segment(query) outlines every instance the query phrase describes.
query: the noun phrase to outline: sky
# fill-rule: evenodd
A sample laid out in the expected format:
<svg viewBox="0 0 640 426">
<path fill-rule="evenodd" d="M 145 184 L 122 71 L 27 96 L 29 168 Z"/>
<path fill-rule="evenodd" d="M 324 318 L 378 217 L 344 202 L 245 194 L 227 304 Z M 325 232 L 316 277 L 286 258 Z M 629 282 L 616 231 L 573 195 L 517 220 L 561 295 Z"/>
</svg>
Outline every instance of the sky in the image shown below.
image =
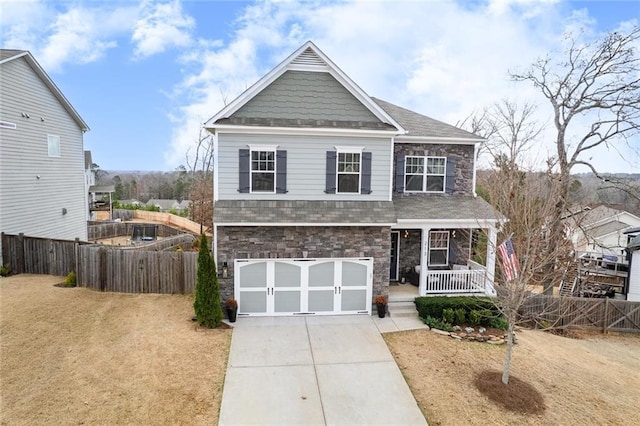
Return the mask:
<svg viewBox="0 0 640 426">
<path fill-rule="evenodd" d="M 487 106 L 504 99 L 537 104 L 536 119 L 549 125 L 553 122 L 550 106 L 530 84 L 512 82 L 507 73 L 526 69 L 536 59 L 557 51 L 561 36 L 571 30 L 592 37 L 640 23 L 640 0 L 610 1 L 516 0 L 346 1 L 135 1 L 0 1 L 0 47 L 29 50 L 91 128 L 84 138 L 85 149 L 92 151 L 93 160 L 104 170 L 172 170 L 186 164 L 188 153 L 193 151 L 202 124 L 305 42 L 311 40 L 366 93 L 454 125 Z M 589 154 L 600 172 L 640 173 L 640 136 L 630 141 Z M 553 133 L 548 130 L 530 159 L 533 165 L 552 155 Z"/>
</svg>

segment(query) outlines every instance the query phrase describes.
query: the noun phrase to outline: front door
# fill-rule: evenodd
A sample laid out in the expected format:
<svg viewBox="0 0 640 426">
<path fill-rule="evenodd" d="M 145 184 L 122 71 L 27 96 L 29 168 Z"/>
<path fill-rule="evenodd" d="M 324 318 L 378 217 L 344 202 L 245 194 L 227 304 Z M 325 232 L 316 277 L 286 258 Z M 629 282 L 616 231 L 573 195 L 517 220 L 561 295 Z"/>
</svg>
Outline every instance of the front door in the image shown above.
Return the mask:
<svg viewBox="0 0 640 426">
<path fill-rule="evenodd" d="M 390 265 L 390 270 L 389 279 L 393 281 L 398 281 L 399 257 L 399 231 L 391 231 L 391 242 Z"/>
</svg>

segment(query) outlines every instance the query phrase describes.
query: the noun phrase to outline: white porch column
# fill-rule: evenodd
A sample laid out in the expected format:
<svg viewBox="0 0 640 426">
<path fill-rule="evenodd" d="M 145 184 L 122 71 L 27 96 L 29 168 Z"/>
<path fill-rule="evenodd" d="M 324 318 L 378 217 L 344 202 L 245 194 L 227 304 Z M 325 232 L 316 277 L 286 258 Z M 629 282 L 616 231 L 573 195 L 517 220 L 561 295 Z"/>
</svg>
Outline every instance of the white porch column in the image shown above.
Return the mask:
<svg viewBox="0 0 640 426">
<path fill-rule="evenodd" d="M 425 227 L 421 227 L 421 243 L 420 264 L 419 287 L 419 296 L 425 296 L 426 294 L 427 273 L 428 269 L 428 254 L 429 234 L 430 228 Z"/>
<path fill-rule="evenodd" d="M 495 295 L 494 279 L 495 279 L 496 252 L 497 246 L 497 229 L 493 226 L 489 226 L 487 233 L 488 240 L 487 245 L 486 272 L 485 292 Z"/>
</svg>

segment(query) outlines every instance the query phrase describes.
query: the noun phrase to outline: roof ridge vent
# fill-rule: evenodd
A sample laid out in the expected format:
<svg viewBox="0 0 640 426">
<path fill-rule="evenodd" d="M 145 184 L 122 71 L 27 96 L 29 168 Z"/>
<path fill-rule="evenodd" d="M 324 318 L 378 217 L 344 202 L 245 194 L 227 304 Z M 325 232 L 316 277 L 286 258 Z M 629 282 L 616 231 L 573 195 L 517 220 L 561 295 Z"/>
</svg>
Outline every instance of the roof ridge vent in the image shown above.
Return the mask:
<svg viewBox="0 0 640 426">
<path fill-rule="evenodd" d="M 308 47 L 294 59 L 291 62 L 292 65 L 315 66 L 326 67 L 327 65 L 317 54 L 311 47 Z"/>
</svg>

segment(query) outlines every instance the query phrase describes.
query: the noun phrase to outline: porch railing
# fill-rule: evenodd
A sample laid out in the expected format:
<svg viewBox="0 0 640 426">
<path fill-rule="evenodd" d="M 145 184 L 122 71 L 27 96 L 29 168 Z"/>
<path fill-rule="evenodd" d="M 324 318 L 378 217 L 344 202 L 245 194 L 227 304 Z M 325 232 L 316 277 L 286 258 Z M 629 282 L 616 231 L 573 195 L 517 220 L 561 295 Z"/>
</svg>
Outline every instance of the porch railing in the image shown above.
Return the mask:
<svg viewBox="0 0 640 426">
<path fill-rule="evenodd" d="M 486 278 L 486 274 L 484 269 L 473 269 L 469 270 L 455 270 L 433 271 L 427 271 L 426 287 L 425 292 L 427 294 L 466 293 L 487 293 L 487 289 L 485 284 Z"/>
</svg>

